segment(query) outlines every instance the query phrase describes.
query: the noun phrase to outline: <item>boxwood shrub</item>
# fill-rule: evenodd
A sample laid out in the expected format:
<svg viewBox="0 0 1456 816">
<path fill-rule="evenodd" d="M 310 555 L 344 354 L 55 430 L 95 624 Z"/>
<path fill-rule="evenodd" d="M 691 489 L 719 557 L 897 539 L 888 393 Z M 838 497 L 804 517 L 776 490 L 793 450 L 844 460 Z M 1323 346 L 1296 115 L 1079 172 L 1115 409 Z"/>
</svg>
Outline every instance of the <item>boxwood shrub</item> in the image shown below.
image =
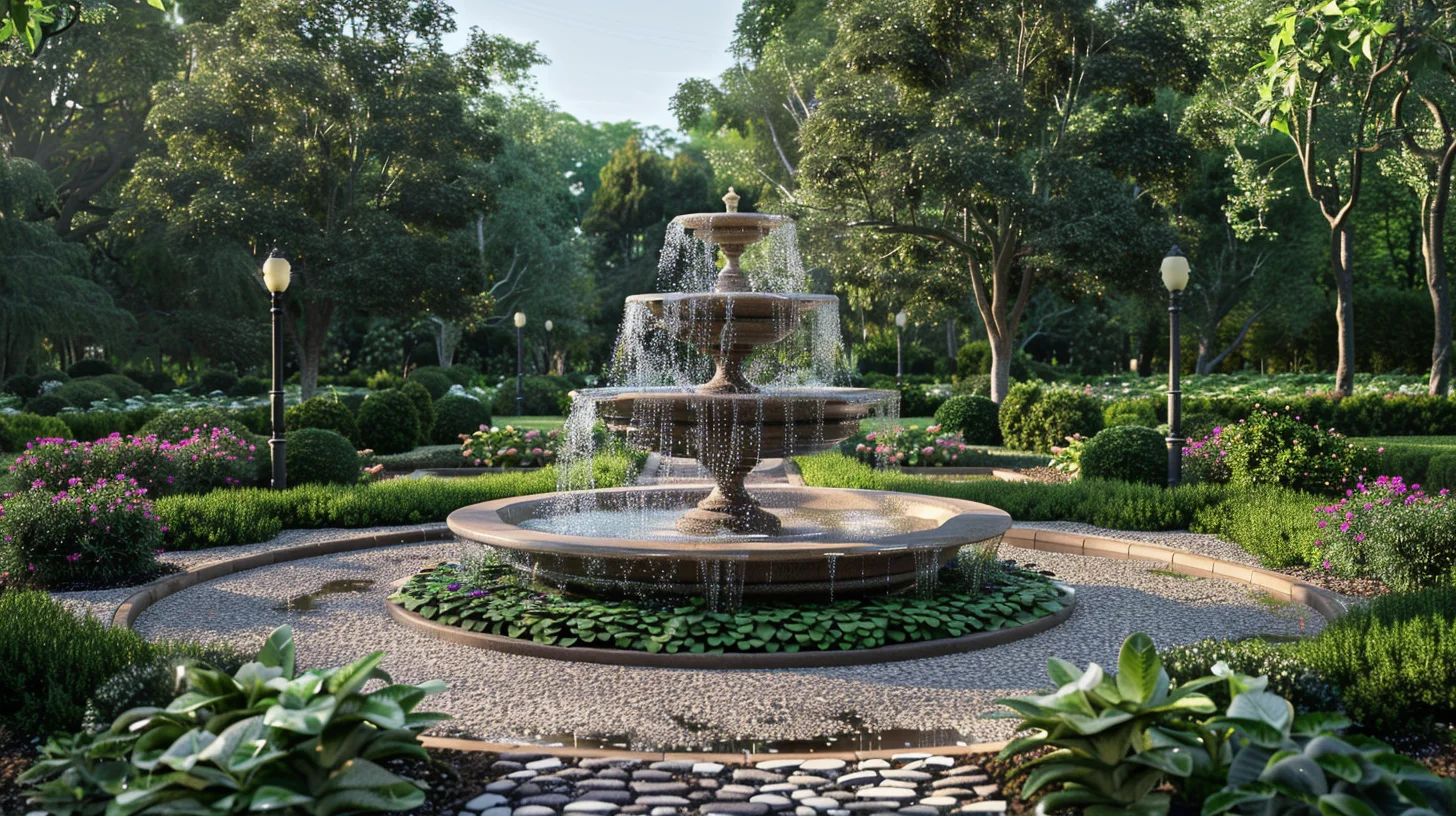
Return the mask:
<svg viewBox="0 0 1456 816">
<path fill-rule="evenodd" d="M 943 430 L 958 431 L 962 434 L 966 443 L 978 445 L 1000 445 L 1001 437 L 998 415 L 999 407 L 987 397 L 968 395 L 956 395 L 948 398 L 934 413 L 936 423 L 942 426 Z"/>
<path fill-rule="evenodd" d="M 999 410 L 1000 427 L 1005 444 L 1013 449 L 1049 452 L 1052 447 L 1064 444 L 1067 437 L 1078 434 L 1086 438 L 1094 435 L 1103 428 L 1103 405 L 1094 397 L 1079 391 L 1055 388 L 1036 381 L 1017 383 L 1011 387 Z"/>
<path fill-rule="evenodd" d="M 416 439 L 416 444 L 425 444 L 429 442 L 430 435 L 434 420 L 434 399 L 429 391 L 419 381 L 407 381 L 400 388 L 401 392 L 408 396 L 415 405 L 417 411 L 419 423 L 419 432 Z"/>
<path fill-rule="evenodd" d="M 420 414 L 415 402 L 401 389 L 388 389 L 370 393 L 361 405 L 357 416 L 360 440 L 365 447 L 381 454 L 390 454 L 408 451 L 416 445 L 420 432 Z"/>
<path fill-rule="evenodd" d="M 317 396 L 288 407 L 285 412 L 285 429 L 290 432 L 307 428 L 316 428 L 332 431 L 343 436 L 357 446 L 360 442 L 360 436 L 357 422 L 353 413 L 344 402 L 329 396 Z"/>
<path fill-rule="evenodd" d="M 472 397 L 448 395 L 434 403 L 435 417 L 431 433 L 431 441 L 436 444 L 459 443 L 461 434 L 467 435 L 476 431 L 483 425 L 488 427 L 492 421 L 489 411 L 483 402 Z"/>
<path fill-rule="evenodd" d="M 411 372 L 407 380 L 422 385 L 428 392 L 434 401 L 444 396 L 455 383 L 446 371 L 438 367 L 420 367 Z"/>
<path fill-rule="evenodd" d="M 73 363 L 67 370 L 67 374 L 74 379 L 108 375 L 117 373 L 115 367 L 105 360 L 93 358 L 86 358 Z"/>
<path fill-rule="evenodd" d="M 72 407 L 70 401 L 52 392 L 50 393 L 42 394 L 27 401 L 24 406 L 27 413 L 51 417 L 55 416 L 65 409 Z"/>
<path fill-rule="evenodd" d="M 1112 479 L 1154 485 L 1167 484 L 1168 456 L 1167 443 L 1158 432 L 1150 428 L 1130 425 L 1105 428 L 1085 443 L 1080 456 L 1080 471 L 1083 478 Z"/>
<path fill-rule="evenodd" d="M 72 412 L 61 414 L 57 418 L 63 422 L 69 430 L 60 436 L 83 441 L 92 441 L 117 433 L 124 435 L 134 434 L 146 423 L 161 413 L 159 409 L 149 407 L 130 411 Z"/>
<path fill-rule="evenodd" d="M 30 413 L 21 413 L 9 415 L 0 415 L 0 449 L 10 452 L 23 451 L 28 444 L 39 438 L 66 438 L 70 436 L 69 426 L 61 419 L 53 416 L 42 416 Z"/>
<path fill-rule="evenodd" d="M 83 381 L 94 382 L 106 386 L 116 393 L 119 399 L 126 400 L 138 397 L 150 396 L 150 392 L 141 384 L 124 375 L 114 373 L 94 377 Z M 74 378 L 73 383 L 78 382 Z"/>
<path fill-rule="evenodd" d="M 287 480 L 289 484 L 352 484 L 358 481 L 361 471 L 360 458 L 353 444 L 341 434 L 321 428 L 305 428 L 287 433 L 285 452 Z"/>
<path fill-rule="evenodd" d="M 94 402 L 119 399 L 116 391 L 104 384 L 94 379 L 74 379 L 54 390 L 50 395 L 64 399 L 71 405 L 84 410 L 90 408 Z"/>
<path fill-rule="evenodd" d="M 170 441 L 176 441 L 189 437 L 199 426 L 231 428 L 235 423 L 227 412 L 215 408 L 203 407 L 182 409 L 163 412 L 148 421 L 137 431 L 137 435 L 143 436 L 155 434 L 158 438 Z"/>
</svg>

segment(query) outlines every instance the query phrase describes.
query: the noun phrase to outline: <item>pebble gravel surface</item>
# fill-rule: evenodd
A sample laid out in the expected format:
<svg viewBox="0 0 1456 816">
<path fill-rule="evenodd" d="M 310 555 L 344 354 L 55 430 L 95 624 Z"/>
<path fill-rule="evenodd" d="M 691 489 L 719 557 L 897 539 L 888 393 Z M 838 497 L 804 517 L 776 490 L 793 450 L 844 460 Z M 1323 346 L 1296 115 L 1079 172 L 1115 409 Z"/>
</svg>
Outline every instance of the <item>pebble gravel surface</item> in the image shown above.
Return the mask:
<svg viewBox="0 0 1456 816">
<path fill-rule="evenodd" d="M 503 753 L 490 767 L 479 794 L 464 802 L 457 816 L 551 816 L 577 814 L 584 816 L 677 816 L 690 813 L 726 816 L 852 816 L 859 814 L 926 816 L 1005 813 L 1009 805 L 982 767 L 927 753 L 903 753 L 888 759 L 869 759 L 853 763 L 840 759 L 773 759 L 750 765 L 671 760 L 648 763 L 630 758 L 593 758 L 570 760 L 530 753 Z"/>
<path fill-rule="evenodd" d="M 640 750 L 723 748 L 725 740 L 817 742 L 838 749 L 898 748 L 902 743 L 829 744 L 826 737 L 845 733 L 848 722 L 869 733 L 895 730 L 894 739 L 913 744 L 921 733 L 926 744 L 984 741 L 1008 737 L 1011 721 L 981 719 L 998 697 L 1043 688 L 1048 656 L 1113 666 L 1120 643 L 1131 631 L 1147 631 L 1161 647 L 1212 637 L 1313 634 L 1323 620 L 1303 606 L 1278 603 L 1244 586 L 1216 579 L 1192 579 L 1161 572 L 1153 562 L 1112 560 L 1002 547 L 1001 556 L 1054 574 L 1078 589 L 1078 606 L 1071 619 L 1055 629 L 1004 646 L 947 657 L 858 667 L 749 671 L 699 671 L 589 665 L 506 655 L 438 641 L 394 624 L 384 609 L 390 585 L 423 567 L 459 557 L 461 544 L 447 542 L 394 546 L 278 564 L 204 583 L 158 602 L 139 617 L 136 628 L 149 639 L 189 638 L 255 648 L 276 625 L 293 625 L 302 666 L 336 665 L 378 648 L 389 652 L 383 666 L 400 682 L 445 679 L 450 689 L 430 703 L 457 718 L 435 733 L 465 735 L 498 742 L 535 741 L 552 744 L 584 739 Z M 289 603 L 310 595 L 308 604 Z"/>
</svg>

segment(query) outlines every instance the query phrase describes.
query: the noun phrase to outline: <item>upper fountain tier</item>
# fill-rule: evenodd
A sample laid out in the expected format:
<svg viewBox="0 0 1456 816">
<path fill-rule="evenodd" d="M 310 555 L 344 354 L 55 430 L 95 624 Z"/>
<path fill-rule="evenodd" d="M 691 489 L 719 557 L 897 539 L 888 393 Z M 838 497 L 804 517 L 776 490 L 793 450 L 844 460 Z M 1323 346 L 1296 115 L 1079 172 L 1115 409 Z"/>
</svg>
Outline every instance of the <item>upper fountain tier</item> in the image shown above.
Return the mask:
<svg viewBox="0 0 1456 816">
<path fill-rule="evenodd" d="M 792 222 L 788 216 L 758 213 L 738 213 L 737 206 L 740 198 L 731 187 L 723 198 L 727 213 L 697 213 L 678 216 L 672 221 L 693 232 L 695 238 L 705 243 L 717 245 L 727 261 L 719 274 L 713 291 L 717 293 L 749 293 L 751 289 L 739 266 L 739 258 L 748 246 L 763 240 L 771 231 Z"/>
</svg>

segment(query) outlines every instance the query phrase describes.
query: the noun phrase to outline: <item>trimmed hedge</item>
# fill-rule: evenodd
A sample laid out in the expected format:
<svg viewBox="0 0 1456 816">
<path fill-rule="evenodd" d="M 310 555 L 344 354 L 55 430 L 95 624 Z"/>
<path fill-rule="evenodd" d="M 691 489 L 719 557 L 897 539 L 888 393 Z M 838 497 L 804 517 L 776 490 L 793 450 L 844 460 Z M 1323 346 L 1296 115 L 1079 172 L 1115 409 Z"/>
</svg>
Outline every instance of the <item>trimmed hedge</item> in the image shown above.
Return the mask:
<svg viewBox="0 0 1456 816">
<path fill-rule="evenodd" d="M 355 486 L 307 485 L 280 491 L 261 489 L 233 489 L 198 495 L 171 496 L 157 501 L 154 508 L 169 529 L 169 546 L 174 549 L 197 549 L 253 543 L 268 540 L 287 528 L 349 528 L 441 522 L 453 511 L 467 505 L 505 497 L 553 492 L 558 486 L 554 467 L 533 471 L 449 479 L 398 479 Z M 599 456 L 593 464 L 596 484 L 602 488 L 626 484 L 634 468 L 627 457 Z"/>
<path fill-rule="evenodd" d="M 71 405 L 84 410 L 90 408 L 94 402 L 109 400 L 114 400 L 118 398 L 118 393 L 106 385 L 94 379 L 75 379 L 54 390 L 50 395 L 64 399 Z"/>
<path fill-rule="evenodd" d="M 6 704 L 0 707 L 0 723 L 19 734 L 44 738 L 57 731 L 73 731 L 81 726 L 89 698 L 101 684 L 127 666 L 149 659 L 154 648 L 133 630 L 109 627 L 93 617 L 80 617 L 42 591 L 0 591 L 0 666 L 0 697 Z"/>
<path fill-rule="evenodd" d="M 421 367 L 412 371 L 407 380 L 423 386 L 428 392 L 433 400 L 437 400 L 444 396 L 455 383 L 445 370 L 438 367 Z"/>
<path fill-rule="evenodd" d="M 352 484 L 358 481 L 361 471 L 360 458 L 353 444 L 341 434 L 321 428 L 303 428 L 286 434 L 285 460 L 288 483 L 296 485 L 311 484 Z"/>
<path fill-rule="evenodd" d="M 206 407 L 175 410 L 159 414 L 142 425 L 136 434 L 142 436 L 154 434 L 161 440 L 176 441 L 187 438 L 196 429 L 203 426 L 228 428 L 236 433 L 242 429 L 242 423 L 236 421 L 226 412 L 219 409 Z"/>
<path fill-rule="evenodd" d="M 149 396 L 150 392 L 141 384 L 123 374 L 112 374 L 102 375 L 80 381 L 97 383 L 110 389 L 116 393 L 119 399 L 124 401 L 132 398 Z M 73 379 L 73 383 L 78 381 Z"/>
<path fill-rule="evenodd" d="M 93 358 L 88 358 L 77 361 L 67 369 L 67 374 L 73 379 L 102 376 L 117 373 L 115 367 L 105 360 Z"/>
<path fill-rule="evenodd" d="M 1187 529 L 1199 511 L 1223 502 L 1230 492 L 1221 485 L 1187 485 L 1169 488 L 1110 481 L 1084 480 L 1053 484 L 983 480 L 959 482 L 905 475 L 892 471 L 878 470 L 839 454 L 829 453 L 794 459 L 802 472 L 806 485 L 896 491 L 976 501 L 995 506 L 1024 521 L 1072 521 L 1125 530 Z"/>
<path fill-rule="evenodd" d="M 1192 431 L 1192 419 L 1211 425 L 1227 425 L 1250 416 L 1261 408 L 1273 411 L 1287 412 L 1324 429 L 1333 429 L 1348 436 L 1406 436 L 1451 434 L 1456 428 L 1456 399 L 1425 395 L 1399 395 L 1361 394 L 1343 398 L 1314 395 L 1291 397 L 1274 397 L 1262 396 L 1184 397 L 1183 404 L 1185 426 Z M 1167 423 L 1166 401 L 1155 401 L 1158 423 Z M 1113 401 L 1120 402 L 1146 398 L 1127 398 Z"/>
<path fill-rule="evenodd" d="M 1339 688 L 1346 712 L 1363 727 L 1378 734 L 1401 738 L 1436 734 L 1436 723 L 1452 723 L 1456 717 L 1456 587 L 1448 587 L 1378 597 L 1326 626 L 1319 636 L 1298 645 L 1299 656 Z"/>
<path fill-rule="evenodd" d="M 64 438 L 69 436 L 69 428 L 60 418 L 26 413 L 0 416 L 0 448 L 11 453 L 25 450 L 27 444 L 38 438 Z"/>
<path fill-rule="evenodd" d="M 1263 565 L 1274 569 L 1303 566 L 1319 566 L 1322 557 L 1314 542 L 1320 539 L 1320 531 L 1315 525 L 1315 508 L 1328 504 L 1330 500 L 1274 486 L 1262 486 L 1247 489 L 1229 488 L 1236 492 L 1237 500 L 1211 505 L 1198 511 L 1188 529 L 1194 532 L 1214 534 L 1235 542 L 1252 554 L 1257 555 Z"/>
<path fill-rule="evenodd" d="M 68 428 L 70 432 L 65 436 L 81 441 L 93 441 L 117 433 L 124 436 L 134 434 L 145 424 L 159 415 L 161 411 L 155 408 L 145 408 L 132 411 L 94 412 L 87 413 L 69 412 L 57 416 Z"/>
<path fill-rule="evenodd" d="M 1168 468 L 1168 447 L 1162 435 L 1150 428 L 1130 425 L 1108 428 L 1098 433 L 1084 444 L 1080 457 L 1080 472 L 1083 477 L 1097 479 L 1114 479 L 1150 485 L 1166 484 Z"/>
<path fill-rule="evenodd" d="M 25 412 L 33 414 L 54 417 L 65 409 L 71 407 L 71 403 L 53 392 L 40 395 L 29 400 L 25 404 Z"/>
</svg>

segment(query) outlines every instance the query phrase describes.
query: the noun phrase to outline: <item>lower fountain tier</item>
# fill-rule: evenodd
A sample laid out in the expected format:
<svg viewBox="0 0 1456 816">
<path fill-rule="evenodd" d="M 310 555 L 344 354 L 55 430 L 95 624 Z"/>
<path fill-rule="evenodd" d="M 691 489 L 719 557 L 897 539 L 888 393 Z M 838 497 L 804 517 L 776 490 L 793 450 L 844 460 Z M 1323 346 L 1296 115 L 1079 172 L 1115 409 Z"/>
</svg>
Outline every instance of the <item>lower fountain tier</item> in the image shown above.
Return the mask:
<svg viewBox="0 0 1456 816">
<path fill-rule="evenodd" d="M 707 486 L 650 486 L 510 498 L 465 507 L 449 515 L 448 525 L 459 537 L 496 547 L 509 564 L 541 581 L 593 596 L 702 596 L 724 591 L 745 600 L 782 598 L 803 601 L 903 592 L 951 561 L 964 545 L 994 546 L 1010 526 L 1010 517 L 1000 509 L 969 501 L 892 492 L 781 486 L 756 488 L 762 507 L 782 519 L 783 528 L 776 536 L 728 535 L 689 539 L 676 532 L 670 520 L 708 495 Z"/>
<path fill-rule="evenodd" d="M 894 400 L 896 392 L 845 388 L 793 389 L 753 394 L 703 394 L 681 391 L 630 391 L 595 397 L 598 415 L 612 432 L 625 433 L 630 441 L 673 455 L 746 462 L 747 468 L 760 459 L 811 453 L 828 448 L 856 434 L 861 421 L 877 406 Z"/>
</svg>

